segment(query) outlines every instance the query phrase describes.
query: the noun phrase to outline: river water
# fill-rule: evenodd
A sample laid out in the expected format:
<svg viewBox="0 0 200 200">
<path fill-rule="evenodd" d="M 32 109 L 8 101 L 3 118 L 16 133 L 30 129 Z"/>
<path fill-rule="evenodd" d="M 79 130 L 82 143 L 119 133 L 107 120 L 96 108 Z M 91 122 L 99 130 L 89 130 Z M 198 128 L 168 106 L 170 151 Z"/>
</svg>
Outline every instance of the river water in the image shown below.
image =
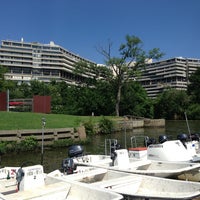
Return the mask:
<svg viewBox="0 0 200 200">
<path fill-rule="evenodd" d="M 87 154 L 91 153 L 92 154 L 104 154 L 105 150 L 105 139 L 117 139 L 122 147 L 131 147 L 131 142 L 130 137 L 136 135 L 147 136 L 155 138 L 158 140 L 159 135 L 166 135 L 170 136 L 175 139 L 178 134 L 183 133 L 200 133 L 200 121 L 198 120 L 196 121 L 189 121 L 188 124 L 184 121 L 166 121 L 166 126 L 163 128 L 154 127 L 156 128 L 143 128 L 135 129 L 131 131 L 127 131 L 125 126 L 121 132 L 107 135 L 101 135 L 93 136 L 90 144 L 84 146 L 84 152 Z M 3 155 L 1 158 L 1 164 L 0 162 L 1 167 L 8 166 L 21 166 L 24 162 L 26 165 L 39 164 L 41 163 L 41 152 L 24 152 L 22 153 L 14 153 Z M 68 152 L 67 148 L 61 148 L 57 149 L 44 149 L 43 161 L 44 169 L 47 173 L 56 169 L 60 169 L 61 165 L 62 159 L 68 157 Z"/>
</svg>

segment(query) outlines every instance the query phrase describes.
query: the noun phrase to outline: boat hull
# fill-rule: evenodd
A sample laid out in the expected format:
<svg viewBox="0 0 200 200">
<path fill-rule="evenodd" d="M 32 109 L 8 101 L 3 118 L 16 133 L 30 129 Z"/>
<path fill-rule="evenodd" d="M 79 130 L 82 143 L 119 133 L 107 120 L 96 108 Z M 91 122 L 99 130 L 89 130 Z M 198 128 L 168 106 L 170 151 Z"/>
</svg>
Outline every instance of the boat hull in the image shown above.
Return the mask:
<svg viewBox="0 0 200 200">
<path fill-rule="evenodd" d="M 121 150 L 116 150 L 116 159 L 113 161 L 106 156 L 104 157 L 101 155 L 87 155 L 79 157 L 73 159 L 74 161 L 77 165 L 81 165 L 99 167 L 112 170 L 125 172 L 130 173 L 140 174 L 154 176 L 161 177 L 163 178 L 176 176 L 185 172 L 200 168 L 200 163 L 169 162 L 162 161 L 142 160 L 137 160 L 129 158 L 127 149 L 119 149 Z"/>
<path fill-rule="evenodd" d="M 174 180 L 149 176 L 135 174 L 131 174 L 127 173 L 110 170 L 99 168 L 94 167 L 87 170 L 83 172 L 69 175 L 65 175 L 57 170 L 47 175 L 48 176 L 55 177 L 60 180 L 68 182 L 72 181 L 84 183 L 96 188 L 104 188 L 110 191 L 116 192 L 123 195 L 124 197 L 144 199 L 190 199 L 195 197 L 200 196 L 199 187 L 200 189 L 200 183 L 185 181 Z"/>
</svg>

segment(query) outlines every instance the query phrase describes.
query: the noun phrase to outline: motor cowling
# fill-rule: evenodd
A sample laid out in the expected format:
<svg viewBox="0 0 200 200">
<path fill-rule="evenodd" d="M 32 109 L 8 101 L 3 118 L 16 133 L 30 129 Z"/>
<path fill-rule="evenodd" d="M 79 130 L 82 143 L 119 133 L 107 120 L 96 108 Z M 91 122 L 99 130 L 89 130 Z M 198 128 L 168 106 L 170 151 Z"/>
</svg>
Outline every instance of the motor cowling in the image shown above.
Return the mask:
<svg viewBox="0 0 200 200">
<path fill-rule="evenodd" d="M 84 148 L 80 145 L 73 145 L 69 147 L 68 150 L 68 155 L 71 159 L 73 157 L 78 157 L 82 156 L 84 152 Z"/>
<path fill-rule="evenodd" d="M 182 133 L 178 135 L 177 138 L 179 140 L 182 142 L 186 142 L 188 139 L 188 135 L 183 133 Z"/>
<path fill-rule="evenodd" d="M 159 143 L 163 143 L 167 141 L 168 141 L 168 137 L 165 135 L 160 135 L 159 138 Z"/>
<path fill-rule="evenodd" d="M 200 137 L 198 133 L 194 133 L 190 135 L 189 138 L 193 141 L 200 141 Z"/>
<path fill-rule="evenodd" d="M 77 167 L 74 162 L 72 158 L 65 158 L 67 159 L 63 159 L 61 167 L 61 171 L 66 174 L 73 174 Z"/>
<path fill-rule="evenodd" d="M 144 141 L 144 145 L 147 147 L 152 144 L 156 144 L 156 139 L 154 138 L 145 137 Z"/>
<path fill-rule="evenodd" d="M 114 153 L 116 149 L 117 150 L 121 148 L 121 145 L 118 143 L 112 143 L 111 146 L 111 154 L 113 151 Z"/>
</svg>

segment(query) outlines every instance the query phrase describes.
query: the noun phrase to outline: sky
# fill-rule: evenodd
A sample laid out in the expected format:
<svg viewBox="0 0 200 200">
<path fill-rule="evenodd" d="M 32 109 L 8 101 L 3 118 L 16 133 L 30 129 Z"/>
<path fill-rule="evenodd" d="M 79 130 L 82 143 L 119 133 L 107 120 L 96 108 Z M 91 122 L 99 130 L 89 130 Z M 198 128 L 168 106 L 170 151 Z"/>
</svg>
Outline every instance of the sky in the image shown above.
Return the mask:
<svg viewBox="0 0 200 200">
<path fill-rule="evenodd" d="M 60 46 L 70 51 L 94 62 L 103 64 L 105 60 L 102 54 L 96 49 L 107 48 L 109 43 L 112 43 L 111 55 L 116 57 L 119 56 L 119 48 L 121 44 L 125 42 L 126 35 L 133 35 L 139 37 L 143 43 L 143 48 L 146 52 L 154 48 L 158 48 L 165 54 L 162 60 L 176 57 L 195 58 L 200 59 L 200 0 L 0 0 L 0 40 L 11 40 L 20 41 L 22 37 L 25 42 L 37 42 L 47 44 L 51 41 Z"/>
</svg>

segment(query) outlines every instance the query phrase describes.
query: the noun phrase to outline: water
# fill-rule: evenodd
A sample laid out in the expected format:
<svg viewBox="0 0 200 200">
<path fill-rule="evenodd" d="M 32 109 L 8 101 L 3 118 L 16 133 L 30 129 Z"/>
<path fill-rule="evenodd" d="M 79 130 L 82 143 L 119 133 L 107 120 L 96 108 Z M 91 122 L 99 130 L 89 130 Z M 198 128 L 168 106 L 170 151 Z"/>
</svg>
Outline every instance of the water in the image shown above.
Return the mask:
<svg viewBox="0 0 200 200">
<path fill-rule="evenodd" d="M 135 129 L 131 131 L 126 131 L 125 127 L 120 133 L 111 134 L 107 135 L 98 135 L 92 137 L 92 142 L 88 145 L 84 146 L 85 153 L 98 154 L 104 154 L 105 150 L 105 139 L 117 139 L 123 148 L 124 146 L 130 147 L 131 145 L 130 137 L 135 135 L 139 135 L 152 137 L 157 139 L 161 135 L 168 135 L 175 139 L 178 134 L 183 133 L 188 133 L 189 131 L 190 129 L 191 133 L 200 133 L 200 125 L 199 127 L 200 121 L 198 120 L 196 121 L 189 121 L 189 130 L 187 125 L 185 121 L 166 121 L 166 126 L 163 128 L 145 128 Z M 3 155 L 1 158 L 1 166 L 21 166 L 24 162 L 28 165 L 37 164 L 41 164 L 41 152 L 24 152 L 22 153 L 14 153 Z M 45 172 L 49 172 L 60 168 L 62 159 L 67 157 L 67 148 L 62 148 L 58 149 L 44 149 L 44 159 L 43 163 Z"/>
</svg>

